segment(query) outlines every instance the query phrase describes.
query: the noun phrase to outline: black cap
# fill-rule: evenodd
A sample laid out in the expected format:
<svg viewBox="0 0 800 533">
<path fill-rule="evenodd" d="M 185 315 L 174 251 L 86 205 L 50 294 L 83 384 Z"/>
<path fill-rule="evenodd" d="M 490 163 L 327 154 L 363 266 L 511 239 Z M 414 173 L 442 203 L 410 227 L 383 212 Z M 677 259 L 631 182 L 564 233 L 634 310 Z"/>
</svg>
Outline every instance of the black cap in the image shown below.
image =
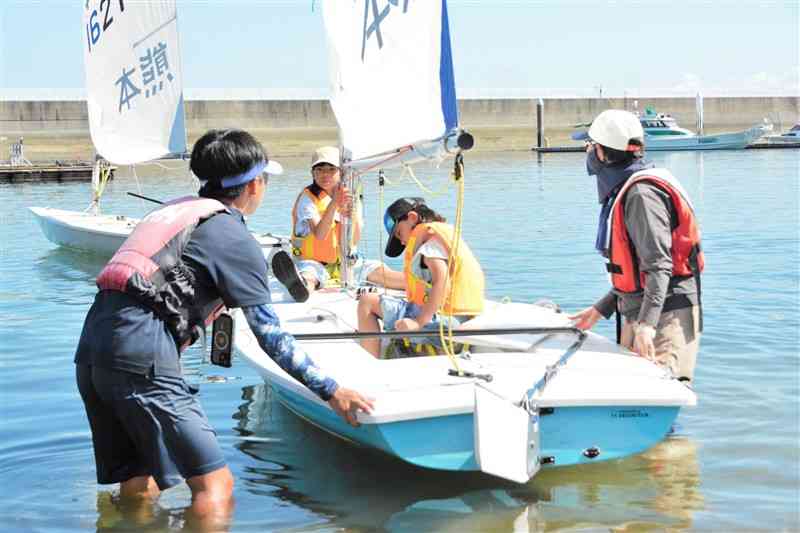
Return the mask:
<svg viewBox="0 0 800 533">
<path fill-rule="evenodd" d="M 395 236 L 394 231 L 397 222 L 405 217 L 409 212 L 413 210 L 418 206 L 426 204 L 424 198 L 416 197 L 403 197 L 392 203 L 387 209 L 384 216 L 384 226 L 390 237 L 385 250 L 386 255 L 390 257 L 397 257 L 404 251 L 405 245 Z"/>
</svg>

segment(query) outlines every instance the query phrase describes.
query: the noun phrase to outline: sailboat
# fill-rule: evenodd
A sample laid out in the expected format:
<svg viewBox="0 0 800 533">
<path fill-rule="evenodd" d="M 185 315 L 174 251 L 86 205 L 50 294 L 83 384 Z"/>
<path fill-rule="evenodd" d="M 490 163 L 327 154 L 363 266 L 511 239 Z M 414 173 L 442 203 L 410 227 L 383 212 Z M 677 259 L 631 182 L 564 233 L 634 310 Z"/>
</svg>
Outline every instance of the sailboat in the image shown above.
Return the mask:
<svg viewBox="0 0 800 533">
<path fill-rule="evenodd" d="M 666 437 L 681 408 L 695 406 L 697 399 L 692 389 L 661 368 L 597 334 L 576 329 L 557 306 L 488 301 L 484 312 L 451 332 L 454 339 L 469 347 L 458 354 L 376 359 L 357 343 L 369 334 L 356 331 L 358 294 L 367 288 L 351 282 L 346 258 L 342 265 L 342 286 L 315 291 L 304 303 L 295 302 L 278 281 L 269 280 L 274 306 L 284 329 L 292 333 L 320 367 L 340 383 L 376 399 L 372 414 L 358 413 L 359 427 L 350 427 L 323 402 L 284 371 L 262 351 L 242 315 L 236 312 L 235 342 L 237 354 L 256 369 L 281 403 L 306 421 L 354 445 L 373 449 L 411 464 L 435 470 L 481 472 L 523 484 L 541 469 L 615 459 L 642 452 Z M 459 127 L 446 1 L 368 0 L 357 2 L 323 0 L 322 10 L 329 54 L 331 102 L 339 127 L 343 177 L 353 189 L 366 174 L 394 166 L 429 160 L 440 162 L 452 157 L 457 177 L 460 160 L 475 141 Z M 383 338 L 412 337 L 420 333 L 383 332 Z M 343 239 L 342 257 L 350 258 L 349 238 Z"/>
<path fill-rule="evenodd" d="M 138 222 L 137 218 L 100 213 L 99 201 L 109 175 L 109 163 L 116 165 L 137 165 L 160 159 L 185 156 L 187 149 L 184 106 L 182 69 L 177 26 L 177 10 L 175 0 L 154 0 L 146 2 L 112 2 L 105 0 L 88 0 L 84 2 L 82 32 L 86 78 L 86 98 L 91 138 L 97 155 L 92 177 L 93 195 L 91 204 L 85 212 L 46 207 L 29 207 L 47 239 L 59 245 L 110 257 L 121 245 Z M 258 235 L 259 242 L 267 248 L 280 247 L 287 239 L 267 235 Z"/>
</svg>

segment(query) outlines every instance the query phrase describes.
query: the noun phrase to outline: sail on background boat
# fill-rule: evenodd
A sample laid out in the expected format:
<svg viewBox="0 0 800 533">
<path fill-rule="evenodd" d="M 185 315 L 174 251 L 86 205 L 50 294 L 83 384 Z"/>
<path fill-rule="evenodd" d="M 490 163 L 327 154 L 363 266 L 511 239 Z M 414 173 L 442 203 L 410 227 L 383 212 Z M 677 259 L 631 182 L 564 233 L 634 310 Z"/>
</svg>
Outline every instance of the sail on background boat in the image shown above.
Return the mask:
<svg viewBox="0 0 800 533">
<path fill-rule="evenodd" d="M 177 13 L 175 0 L 150 0 L 146 2 L 136 2 L 128 0 L 87 0 L 84 5 L 83 20 L 83 34 L 88 115 L 92 140 L 97 151 L 103 158 L 115 164 L 130 164 L 148 161 L 173 153 L 186 152 L 186 140 L 181 65 L 177 27 Z"/>
<path fill-rule="evenodd" d="M 323 4 L 323 15 L 329 53 L 330 101 L 338 122 L 342 146 L 350 153 L 350 159 L 356 160 L 424 141 L 438 140 L 458 126 L 458 120 L 446 2 L 442 0 L 375 0 L 353 1 L 326 0 Z"/>
</svg>

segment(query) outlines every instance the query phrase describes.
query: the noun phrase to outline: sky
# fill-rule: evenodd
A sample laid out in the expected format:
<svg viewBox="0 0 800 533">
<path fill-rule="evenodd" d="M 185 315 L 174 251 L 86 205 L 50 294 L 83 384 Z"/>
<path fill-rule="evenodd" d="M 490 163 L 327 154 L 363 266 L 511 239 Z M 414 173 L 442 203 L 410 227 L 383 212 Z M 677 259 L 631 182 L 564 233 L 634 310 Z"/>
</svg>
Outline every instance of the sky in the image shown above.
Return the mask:
<svg viewBox="0 0 800 533">
<path fill-rule="evenodd" d="M 448 0 L 457 93 L 461 96 L 591 96 L 600 94 L 624 96 L 693 95 L 698 91 L 708 95 L 800 95 L 800 2 L 796 0 L 725 1 L 663 0 Z M 327 90 L 326 53 L 319 0 L 177 0 L 184 84 L 189 96 L 231 91 L 266 91 L 270 94 L 325 95 Z M 80 0 L 0 0 L 0 97 L 51 91 L 78 94 L 84 85 Z"/>
</svg>

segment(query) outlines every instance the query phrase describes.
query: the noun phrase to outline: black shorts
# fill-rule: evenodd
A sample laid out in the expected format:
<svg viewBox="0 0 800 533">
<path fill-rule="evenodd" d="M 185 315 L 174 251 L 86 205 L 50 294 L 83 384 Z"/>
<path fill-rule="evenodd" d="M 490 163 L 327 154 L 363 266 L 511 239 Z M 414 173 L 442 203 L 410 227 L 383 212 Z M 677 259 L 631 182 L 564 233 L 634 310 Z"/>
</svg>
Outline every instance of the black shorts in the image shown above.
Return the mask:
<svg viewBox="0 0 800 533">
<path fill-rule="evenodd" d="M 207 474 L 226 465 L 215 434 L 196 397 L 197 389 L 188 385 L 181 377 L 147 376 L 78 364 L 76 368 L 77 383 L 91 427 L 98 484 L 118 483 L 139 476 L 153 476 L 161 491 L 194 476 Z"/>
</svg>

